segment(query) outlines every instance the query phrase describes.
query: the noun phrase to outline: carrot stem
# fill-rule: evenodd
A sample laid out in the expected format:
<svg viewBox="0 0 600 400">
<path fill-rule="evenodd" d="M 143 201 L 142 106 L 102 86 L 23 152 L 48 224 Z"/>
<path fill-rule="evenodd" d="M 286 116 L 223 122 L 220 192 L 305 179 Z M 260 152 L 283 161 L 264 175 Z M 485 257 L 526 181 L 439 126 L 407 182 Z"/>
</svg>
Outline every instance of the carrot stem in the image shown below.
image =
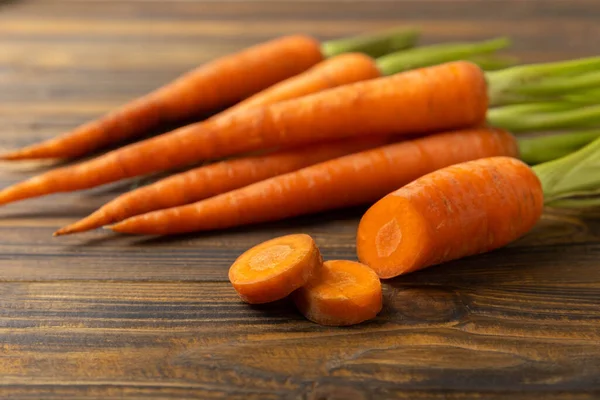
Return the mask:
<svg viewBox="0 0 600 400">
<path fill-rule="evenodd" d="M 541 182 L 545 197 L 545 204 L 552 206 L 559 206 L 573 208 L 580 206 L 600 205 L 600 137 L 581 149 L 558 159 L 537 165 L 533 168 Z"/>
<path fill-rule="evenodd" d="M 575 196 L 568 198 L 563 198 L 554 200 L 551 202 L 547 203 L 547 206 L 555 208 L 574 209 L 583 209 L 599 207 L 600 205 L 600 192 L 588 195 Z"/>
<path fill-rule="evenodd" d="M 594 128 L 600 126 L 600 104 L 585 106 L 563 102 L 553 102 L 549 103 L 541 103 L 519 104 L 493 108 L 487 111 L 487 120 L 491 125 L 501 127 L 514 133 L 525 132 L 562 129 Z"/>
<path fill-rule="evenodd" d="M 600 85 L 600 72 L 596 71 L 589 73 L 585 73 L 581 75 L 561 77 L 555 77 L 546 79 L 539 82 L 522 85 L 522 86 L 516 89 L 523 94 L 530 95 L 541 96 L 539 95 L 549 96 L 581 90 L 587 90 L 592 88 L 597 89 Z"/>
<path fill-rule="evenodd" d="M 465 59 L 476 64 L 485 71 L 494 71 L 503 69 L 515 66 L 518 62 L 518 59 L 515 57 L 503 55 L 491 54 L 482 54 L 484 55 L 479 55 L 468 57 Z"/>
<path fill-rule="evenodd" d="M 594 140 L 600 137 L 600 130 L 591 130 L 589 131 L 578 131 L 570 133 L 563 133 L 540 136 L 532 137 L 525 137 L 518 140 L 520 159 L 531 165 L 539 164 L 560 158 L 580 149 Z"/>
<path fill-rule="evenodd" d="M 573 93 L 569 93 L 562 97 L 565 100 L 573 103 L 584 104 L 596 104 L 600 103 L 600 87 L 596 87 L 598 88 L 593 88 L 585 90 L 577 91 Z"/>
<path fill-rule="evenodd" d="M 415 46 L 419 36 L 419 31 L 413 28 L 408 28 L 404 27 L 400 28 L 397 27 L 372 33 L 368 33 L 346 38 L 335 39 L 324 42 L 321 45 L 322 54 L 327 58 L 333 57 L 342 53 L 355 52 L 363 53 L 375 58 L 389 53 L 395 51 L 406 49 Z"/>
<path fill-rule="evenodd" d="M 380 57 L 376 61 L 382 75 L 390 75 L 412 69 L 440 64 L 446 62 L 464 59 L 483 54 L 491 53 L 509 46 L 511 42 L 506 38 L 497 38 L 491 40 L 473 43 L 448 43 L 425 46 L 393 53 Z"/>
<path fill-rule="evenodd" d="M 523 87 L 533 88 L 535 84 L 551 78 L 575 76 L 580 74 L 584 74 L 598 70 L 600 67 L 600 57 L 590 57 L 581 59 L 549 63 L 522 65 L 509 68 L 503 70 L 487 72 L 486 76 L 489 86 L 490 106 L 494 106 L 510 104 L 531 100 L 531 96 L 527 96 L 522 90 Z"/>
</svg>

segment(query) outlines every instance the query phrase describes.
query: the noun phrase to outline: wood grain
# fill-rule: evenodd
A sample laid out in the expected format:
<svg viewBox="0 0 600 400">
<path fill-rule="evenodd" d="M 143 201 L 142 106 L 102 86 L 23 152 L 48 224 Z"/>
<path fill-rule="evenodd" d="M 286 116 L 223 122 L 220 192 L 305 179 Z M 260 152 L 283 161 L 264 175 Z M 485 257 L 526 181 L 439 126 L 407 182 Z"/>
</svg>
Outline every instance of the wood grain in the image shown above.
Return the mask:
<svg viewBox="0 0 600 400">
<path fill-rule="evenodd" d="M 83 192 L 50 196 L 5 206 L 0 211 L 0 399 L 119 399 L 386 399 L 600 399 L 600 218 L 548 211 L 532 232 L 504 249 L 431 268 L 384 283 L 385 308 L 375 320 L 352 328 L 325 328 L 304 320 L 287 300 L 263 306 L 248 306 L 240 302 L 227 281 L 227 268 L 240 252 L 259 242 L 281 234 L 303 232 L 313 235 L 327 259 L 356 257 L 353 239 L 362 207 L 221 232 L 164 238 L 119 236 L 99 231 L 57 239 L 50 236 L 55 229 L 86 215 L 132 184 L 125 182 Z M 422 43 L 480 39 L 508 34 L 514 41 L 512 53 L 525 61 L 542 61 L 598 54 L 600 4 L 596 1 L 348 1 L 297 2 L 237 1 L 231 2 L 37 1 L 0 2 L 0 148 L 12 148 L 56 135 L 156 87 L 204 61 L 280 34 L 303 31 L 324 39 L 400 24 L 419 26 L 425 32 Z M 0 183 L 3 187 L 50 167 L 48 163 L 1 164 Z"/>
</svg>

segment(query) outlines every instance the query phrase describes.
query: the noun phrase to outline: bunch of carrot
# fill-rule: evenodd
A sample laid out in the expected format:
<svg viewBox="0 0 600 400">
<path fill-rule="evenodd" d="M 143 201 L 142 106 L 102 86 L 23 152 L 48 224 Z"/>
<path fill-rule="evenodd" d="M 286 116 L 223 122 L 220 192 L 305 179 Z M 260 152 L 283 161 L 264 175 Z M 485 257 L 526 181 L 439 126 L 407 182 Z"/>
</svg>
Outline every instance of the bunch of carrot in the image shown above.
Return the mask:
<svg viewBox="0 0 600 400">
<path fill-rule="evenodd" d="M 173 121 L 210 108 L 233 106 L 208 119 L 113 151 L 79 164 L 58 168 L 0 191 L 0 204 L 53 193 L 90 188 L 118 180 L 185 167 L 203 161 L 231 157 L 235 158 L 195 168 L 122 195 L 86 218 L 57 231 L 56 235 L 79 232 L 111 224 L 115 232 L 166 234 L 215 229 L 279 219 L 334 208 L 371 203 L 420 176 L 457 163 L 493 156 L 518 157 L 520 150 L 539 142 L 520 141 L 501 128 L 512 127 L 512 131 L 559 127 L 586 126 L 598 116 L 594 107 L 574 115 L 569 108 L 559 117 L 536 117 L 527 123 L 522 111 L 528 107 L 549 112 L 564 106 L 556 100 L 572 97 L 596 75 L 590 72 L 600 66 L 598 57 L 552 64 L 509 67 L 485 72 L 479 66 L 494 61 L 494 53 L 510 44 L 505 38 L 479 43 L 459 43 L 413 48 L 416 32 L 396 30 L 320 45 L 313 39 L 300 35 L 275 40 L 212 62 L 94 122 L 46 142 L 6 154 L 5 159 L 47 158 L 70 158 L 140 134 L 159 121 Z M 232 67 L 244 64 L 244 74 Z M 257 150 L 261 155 L 240 156 Z M 258 78 L 246 79 L 250 72 Z"/>
<path fill-rule="evenodd" d="M 448 71 L 433 82 L 418 83 L 428 78 L 394 73 L 415 67 L 428 65 L 463 56 L 479 56 L 479 62 L 486 61 L 481 57 L 509 45 L 505 38 L 479 43 L 460 43 L 420 48 L 388 54 L 375 60 L 365 54 L 356 52 L 335 56 L 318 64 L 304 72 L 267 88 L 206 121 L 184 127 L 164 135 L 127 146 L 86 162 L 54 170 L 0 191 L 0 204 L 58 192 L 85 189 L 126 178 L 178 168 L 204 160 L 236 155 L 255 150 L 271 150 L 266 156 L 240 159 L 190 171 L 116 200 L 83 221 L 60 230 L 56 234 L 72 233 L 94 228 L 145 212 L 183 205 L 339 156 L 378 146 L 389 140 L 390 134 L 415 133 L 469 125 L 480 120 L 486 104 L 476 99 L 466 113 L 431 119 L 431 123 L 419 126 L 423 115 L 413 119 L 412 125 L 403 123 L 397 130 L 393 114 L 382 120 L 377 133 L 363 121 L 371 116 L 355 114 L 354 119 L 361 125 L 348 130 L 349 121 L 341 121 L 342 113 L 332 119 L 328 114 L 336 108 L 347 114 L 357 108 L 353 97 L 360 88 L 355 83 L 366 81 L 364 87 L 374 108 L 386 101 L 380 94 L 399 98 L 405 109 L 412 99 L 389 92 L 388 82 L 399 80 L 395 87 L 403 86 L 405 81 L 417 94 L 422 86 L 428 86 L 431 93 L 441 87 L 452 73 Z M 119 127 L 126 127 L 132 136 L 143 130 L 129 114 L 142 115 L 145 108 L 138 105 L 151 103 L 152 94 L 124 107 L 127 111 L 120 111 L 66 135 L 5 155 L 5 159 L 57 157 L 71 157 L 106 144 L 106 140 L 114 141 L 129 137 Z M 202 83 L 202 71 L 214 71 L 225 61 L 219 60 L 183 77 L 175 84 L 166 85 L 174 95 L 160 104 L 176 107 L 183 93 L 174 89 L 188 82 L 195 87 Z M 296 42 L 306 43 L 305 37 L 294 37 L 268 43 L 243 52 L 241 56 L 269 60 L 260 54 L 281 51 Z M 396 30 L 382 36 L 395 46 L 388 45 L 386 52 L 414 44 L 415 32 Z M 463 83 L 463 89 L 450 93 L 438 105 L 439 111 L 468 88 Z M 356 41 L 365 49 L 365 43 L 381 44 L 382 33 Z M 483 79 L 479 79 L 480 97 L 484 91 Z M 425 107 L 426 93 L 422 93 L 421 107 Z M 389 79 L 373 79 L 382 75 L 391 75 Z M 308 145 L 321 150 L 313 153 Z M 436 73 L 423 70 L 420 75 Z M 326 128 L 313 132 L 321 124 Z M 197 98 L 193 103 L 203 108 Z M 359 138 L 366 133 L 370 133 L 369 138 Z M 345 44 L 346 49 L 356 38 Z M 341 143 L 340 138 L 352 138 Z"/>
</svg>

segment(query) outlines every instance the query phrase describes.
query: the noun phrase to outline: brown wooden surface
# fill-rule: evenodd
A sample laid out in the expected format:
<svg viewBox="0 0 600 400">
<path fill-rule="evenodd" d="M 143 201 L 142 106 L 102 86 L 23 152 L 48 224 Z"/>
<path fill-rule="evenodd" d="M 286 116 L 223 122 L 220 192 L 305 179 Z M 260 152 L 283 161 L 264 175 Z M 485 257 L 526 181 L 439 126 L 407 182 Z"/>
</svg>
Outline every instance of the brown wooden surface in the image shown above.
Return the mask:
<svg viewBox="0 0 600 400">
<path fill-rule="evenodd" d="M 371 323 L 340 329 L 320 327 L 303 319 L 287 301 L 253 308 L 241 303 L 227 281 L 227 268 L 239 253 L 259 241 L 288 232 L 313 233 L 327 258 L 355 258 L 354 233 L 361 208 L 224 232 L 161 239 L 117 236 L 100 231 L 72 237 L 52 238 L 51 231 L 90 212 L 124 188 L 120 185 L 82 193 L 57 195 L 7 206 L 0 210 L 0 398 L 82 398 L 379 399 L 383 398 L 582 399 L 600 398 L 600 223 L 597 219 L 547 213 L 531 234 L 505 249 L 419 272 L 385 283 L 385 310 Z M 600 49 L 600 1 L 494 1 L 334 2 L 175 2 L 91 1 L 14 1 L 0 5 L 0 147 L 10 148 L 53 136 L 171 79 L 203 61 L 279 34 L 302 31 L 326 38 L 404 23 L 421 26 L 425 42 L 478 39 L 507 34 L 515 40 L 513 53 L 530 62 L 598 54 Z M 1 164 L 0 182 L 3 186 L 43 169 L 39 166 L 25 163 L 17 165 Z"/>
</svg>

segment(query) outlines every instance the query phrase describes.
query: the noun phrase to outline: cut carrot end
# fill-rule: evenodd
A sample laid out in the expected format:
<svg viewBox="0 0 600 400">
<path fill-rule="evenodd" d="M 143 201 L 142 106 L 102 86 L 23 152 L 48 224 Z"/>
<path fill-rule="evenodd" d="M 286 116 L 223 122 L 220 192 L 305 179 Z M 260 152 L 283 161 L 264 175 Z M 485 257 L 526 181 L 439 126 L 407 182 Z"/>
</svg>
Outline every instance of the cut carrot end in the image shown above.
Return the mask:
<svg viewBox="0 0 600 400">
<path fill-rule="evenodd" d="M 381 276 L 389 278 L 430 266 L 493 250 L 509 244 L 529 231 L 537 222 L 543 211 L 543 190 L 539 179 L 531 168 L 521 161 L 511 157 L 497 156 L 455 164 L 432 172 L 417 179 L 385 197 L 373 205 L 361 219 L 357 236 L 357 252 L 361 261 L 367 264 Z"/>
<path fill-rule="evenodd" d="M 346 326 L 360 323 L 373 318 L 381 311 L 383 303 L 381 283 L 377 275 L 367 266 L 357 262 L 342 260 L 325 261 L 325 263 L 305 285 L 292 294 L 293 301 L 301 313 L 308 319 L 318 324 L 332 326 Z"/>
<path fill-rule="evenodd" d="M 312 275 L 322 264 L 322 257 L 314 241 L 310 236 L 303 234 L 294 234 L 272 239 L 257 245 L 243 253 L 231 266 L 229 272 L 229 279 L 239 296 L 246 302 L 252 304 L 260 304 L 274 301 L 284 298 L 307 282 Z"/>
<path fill-rule="evenodd" d="M 357 251 L 359 260 L 374 270 L 381 279 L 388 279 L 412 271 L 426 259 L 430 241 L 425 223 L 419 214 L 408 201 L 389 195 L 370 208 L 362 218 L 358 228 L 357 237 Z M 396 217 L 402 214 L 402 218 Z"/>
</svg>

